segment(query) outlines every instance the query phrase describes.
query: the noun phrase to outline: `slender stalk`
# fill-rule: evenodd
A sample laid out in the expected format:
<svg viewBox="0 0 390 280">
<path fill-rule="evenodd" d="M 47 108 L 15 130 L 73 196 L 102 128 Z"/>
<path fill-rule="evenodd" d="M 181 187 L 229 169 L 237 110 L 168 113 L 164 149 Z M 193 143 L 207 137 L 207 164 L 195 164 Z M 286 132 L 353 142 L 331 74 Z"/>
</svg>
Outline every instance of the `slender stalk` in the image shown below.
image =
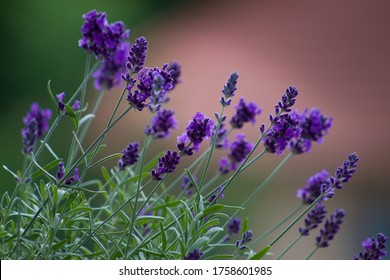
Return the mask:
<svg viewBox="0 0 390 280">
<path fill-rule="evenodd" d="M 222 106 L 222 110 L 221 111 L 220 116 L 218 119 L 218 123 L 213 137 L 212 140 L 210 148 L 210 151 L 208 155 L 206 165 L 203 172 L 199 185 L 199 190 L 201 190 L 205 180 L 209 167 L 213 153 L 215 146 L 216 142 L 216 138 L 217 138 L 221 123 L 221 120 L 223 117 L 225 106 Z"/>
<path fill-rule="evenodd" d="M 271 247 L 282 237 L 301 219 L 305 214 L 323 198 L 324 194 L 322 194 L 311 204 L 292 222 L 288 225 L 284 231 L 269 244 Z"/>
<path fill-rule="evenodd" d="M 280 260 L 294 245 L 299 241 L 302 236 L 303 235 L 300 235 L 292 241 L 282 252 L 277 258 L 277 260 Z"/>
<path fill-rule="evenodd" d="M 312 252 L 307 255 L 305 259 L 305 260 L 309 260 L 316 252 L 319 248 L 317 245 L 312 251 Z"/>
<path fill-rule="evenodd" d="M 291 219 L 299 210 L 301 210 L 304 205 L 302 204 L 300 205 L 288 215 L 281 220 L 256 239 L 253 242 L 252 240 L 252 245 L 256 245 L 257 244 L 272 233 L 277 229 L 283 224 L 287 221 Z"/>
<path fill-rule="evenodd" d="M 141 158 L 139 174 L 137 187 L 135 199 L 131 221 L 130 223 L 129 234 L 125 251 L 125 257 L 127 256 L 129 244 L 131 243 L 132 236 L 134 225 L 134 224 L 136 217 L 137 207 L 140 191 L 142 179 L 142 175 L 144 163 L 145 158 L 147 149 L 150 143 L 150 137 L 146 136 L 145 135 L 144 147 L 142 151 Z"/>
</svg>

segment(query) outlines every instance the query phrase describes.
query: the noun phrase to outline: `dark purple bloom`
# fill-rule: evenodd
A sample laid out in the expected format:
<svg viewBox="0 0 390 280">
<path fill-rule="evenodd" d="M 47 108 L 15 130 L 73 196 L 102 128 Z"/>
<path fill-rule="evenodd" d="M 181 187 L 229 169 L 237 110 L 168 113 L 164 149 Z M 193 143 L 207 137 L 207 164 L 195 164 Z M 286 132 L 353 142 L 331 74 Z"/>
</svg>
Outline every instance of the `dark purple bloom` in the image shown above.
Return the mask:
<svg viewBox="0 0 390 280">
<path fill-rule="evenodd" d="M 312 203 L 321 195 L 322 191 L 322 187 L 325 183 L 327 189 L 331 188 L 331 185 L 329 181 L 329 173 L 325 170 L 323 170 L 319 172 L 310 177 L 307 181 L 305 186 L 297 190 L 297 197 L 301 199 L 303 203 L 309 205 Z"/>
<path fill-rule="evenodd" d="M 167 70 L 170 74 L 171 75 L 173 88 L 179 83 L 182 82 L 179 80 L 181 73 L 181 65 L 177 62 L 173 62 L 169 63 Z"/>
<path fill-rule="evenodd" d="M 252 239 L 253 235 L 253 232 L 251 230 L 247 230 L 242 236 L 242 239 L 236 241 L 236 248 L 243 250 L 247 248 L 247 246 L 245 244 L 249 243 Z"/>
<path fill-rule="evenodd" d="M 183 154 L 188 155 L 192 155 L 194 150 L 198 152 L 200 145 L 203 141 L 209 137 L 211 137 L 214 131 L 214 124 L 213 120 L 204 116 L 204 114 L 197 112 L 186 128 L 186 133 L 184 133 L 178 137 L 178 143 L 177 147 Z M 187 140 L 189 143 L 186 145 Z"/>
<path fill-rule="evenodd" d="M 126 30 L 124 24 L 121 22 L 117 22 L 110 24 L 107 22 L 105 13 L 97 12 L 95 9 L 82 16 L 85 21 L 81 29 L 83 37 L 79 41 L 79 46 L 83 48 L 87 52 L 95 54 L 96 58 L 105 59 L 112 57 L 116 53 L 118 45 L 119 45 L 125 40 L 129 38 L 129 30 Z"/>
<path fill-rule="evenodd" d="M 134 84 L 131 84 L 128 88 L 128 94 L 127 99 L 129 103 L 141 111 L 145 106 L 149 106 L 150 110 L 155 112 L 159 110 L 161 104 L 168 101 L 167 94 L 173 87 L 173 81 L 170 75 L 167 71 L 168 64 L 165 64 L 162 69 L 156 68 L 145 68 L 140 71 L 137 78 L 139 82 L 136 89 L 133 93 L 132 90 Z"/>
<path fill-rule="evenodd" d="M 288 88 L 287 88 L 285 93 L 282 97 L 282 99 L 275 107 L 275 112 L 276 116 L 280 115 L 281 113 L 286 112 L 286 113 L 291 112 L 291 107 L 295 104 L 296 98 L 298 95 L 298 91 L 295 87 L 291 86 Z"/>
<path fill-rule="evenodd" d="M 102 65 L 99 68 L 93 75 L 95 79 L 94 86 L 97 90 L 110 89 L 115 86 L 120 86 L 122 79 L 122 75 L 126 72 L 125 62 L 126 54 L 130 45 L 126 42 L 123 43 L 118 45 L 116 53 L 102 61 Z"/>
<path fill-rule="evenodd" d="M 379 260 L 383 257 L 387 255 L 386 247 L 386 243 L 388 239 L 389 238 L 382 233 L 378 233 L 376 239 L 374 237 L 370 238 L 368 238 L 364 241 L 362 243 L 363 248 L 364 246 L 364 251 L 354 256 L 355 261 L 356 260 Z"/>
<path fill-rule="evenodd" d="M 186 174 L 183 178 L 181 185 L 181 189 L 184 190 L 186 190 L 186 194 L 189 195 L 190 195 L 194 192 L 192 190 L 194 186 L 194 185 L 191 180 L 189 176 L 187 175 Z M 197 183 L 197 179 L 194 177 L 195 182 Z"/>
<path fill-rule="evenodd" d="M 79 41 L 79 46 L 81 47 L 89 53 L 93 53 L 102 63 L 101 67 L 92 75 L 95 79 L 94 84 L 95 88 L 99 90 L 105 88 L 109 89 L 120 84 L 121 80 L 121 76 L 126 70 L 125 61 L 129 47 L 129 43 L 125 41 L 129 38 L 129 30 L 126 30 L 124 24 L 121 22 L 115 22 L 109 25 L 106 19 L 106 14 L 92 10 L 83 16 L 85 21 L 81 29 L 83 37 Z"/>
<path fill-rule="evenodd" d="M 129 55 L 127 58 L 128 61 L 127 66 L 128 70 L 132 73 L 137 73 L 143 68 L 146 58 L 146 53 L 148 45 L 146 38 L 142 36 L 142 37 L 136 39 L 135 43 L 131 46 L 129 53 Z"/>
<path fill-rule="evenodd" d="M 64 162 L 60 162 L 58 165 L 58 170 L 56 174 L 56 178 L 59 180 L 61 180 L 64 176 Z"/>
<path fill-rule="evenodd" d="M 332 125 L 333 118 L 329 117 L 325 116 L 327 115 L 322 114 L 320 110 L 313 107 L 310 112 L 306 109 L 300 116 L 300 126 L 302 130 L 301 133 L 301 138 L 317 142 L 322 142 L 322 138 L 328 133 L 328 130 Z"/>
<path fill-rule="evenodd" d="M 230 164 L 229 160 L 227 158 L 223 157 L 219 160 L 219 167 L 218 172 L 223 175 L 229 173 L 231 171 Z"/>
<path fill-rule="evenodd" d="M 147 126 L 145 129 L 145 133 L 148 135 L 152 135 L 155 138 L 168 138 L 170 134 L 170 129 L 176 129 L 177 125 L 177 122 L 174 117 L 174 113 L 172 110 L 162 109 L 164 110 L 159 110 L 152 120 L 151 126 Z"/>
<path fill-rule="evenodd" d="M 180 162 L 180 158 L 179 154 L 175 151 L 171 152 L 172 151 L 167 151 L 166 154 L 158 159 L 158 166 L 157 170 L 153 169 L 151 172 L 152 177 L 157 180 L 162 180 L 162 176 L 165 174 L 174 172 L 174 171 L 176 167 Z"/>
<path fill-rule="evenodd" d="M 75 100 L 74 105 L 73 103 L 72 110 L 75 111 L 76 111 L 80 109 L 80 101 L 79 100 Z"/>
<path fill-rule="evenodd" d="M 70 185 L 75 182 L 79 182 L 80 180 L 79 174 L 79 170 L 77 167 L 74 171 L 74 175 L 71 177 L 66 179 L 64 184 L 66 185 Z"/>
<path fill-rule="evenodd" d="M 241 219 L 237 218 L 233 218 L 230 222 L 227 227 L 228 233 L 229 235 L 238 234 L 240 232 L 241 228 Z"/>
<path fill-rule="evenodd" d="M 359 160 L 359 156 L 355 153 L 353 153 L 348 156 L 348 159 L 343 162 L 342 166 L 341 166 L 336 170 L 335 175 L 335 176 L 330 178 L 330 181 L 335 188 L 340 189 L 344 186 L 342 186 L 343 183 L 347 183 L 352 178 L 352 174 L 356 172 L 357 163 Z"/>
<path fill-rule="evenodd" d="M 333 240 L 335 235 L 337 234 L 340 229 L 340 225 L 341 225 L 345 216 L 346 215 L 344 210 L 342 209 L 336 209 L 336 210 L 325 223 L 324 227 L 321 229 L 319 234 L 316 238 L 316 245 L 321 248 L 330 246 L 329 245 L 329 241 Z"/>
<path fill-rule="evenodd" d="M 61 92 L 63 93 L 60 93 L 56 95 L 58 102 L 58 107 L 61 112 L 64 111 L 65 107 L 65 103 L 64 105 L 63 100 L 65 96 L 65 92 Z"/>
<path fill-rule="evenodd" d="M 184 259 L 187 260 L 200 260 L 202 255 L 203 255 L 203 251 L 202 253 L 199 249 L 194 249 L 194 250 L 188 253 L 187 256 L 186 255 Z"/>
<path fill-rule="evenodd" d="M 236 87 L 237 81 L 239 76 L 238 75 L 236 72 L 232 72 L 226 84 L 222 90 L 222 92 L 224 96 L 220 98 L 220 103 L 225 107 L 231 104 L 231 99 L 234 95 L 234 91 L 235 92 L 237 88 Z"/>
<path fill-rule="evenodd" d="M 124 170 L 126 166 L 128 166 L 132 165 L 138 161 L 139 153 L 139 144 L 138 142 L 134 142 L 129 144 L 128 144 L 127 148 L 122 151 L 123 155 L 119 160 L 118 162 L 118 166 L 120 170 Z"/>
<path fill-rule="evenodd" d="M 271 115 L 270 119 L 272 124 L 269 130 L 264 136 L 263 141 L 266 151 L 272 153 L 276 153 L 281 155 L 285 149 L 288 143 L 294 138 L 299 138 L 301 130 L 299 126 L 299 116 L 293 113 L 291 114 L 283 114 L 279 116 L 274 118 Z"/>
<path fill-rule="evenodd" d="M 290 148 L 292 153 L 297 154 L 309 153 L 312 145 L 310 140 L 299 138 L 295 140 L 297 141 L 291 140 L 290 143 Z"/>
<path fill-rule="evenodd" d="M 245 134 L 237 134 L 236 136 L 236 140 L 231 143 L 230 148 L 230 154 L 229 152 L 228 157 L 230 159 L 231 165 L 231 169 L 236 171 L 237 167 L 237 163 L 238 164 L 244 161 L 244 160 L 252 149 L 254 145 L 245 139 Z"/>
<path fill-rule="evenodd" d="M 261 114 L 261 110 L 255 103 L 251 102 L 245 103 L 244 99 L 240 98 L 239 104 L 235 107 L 236 109 L 236 114 L 234 115 L 230 121 L 230 123 L 233 128 L 237 128 L 239 129 L 243 127 L 244 123 L 249 122 L 253 124 L 255 123 L 256 114 L 257 115 Z"/>
<path fill-rule="evenodd" d="M 27 114 L 23 119 L 25 126 L 22 130 L 22 134 L 23 152 L 26 154 L 32 152 L 34 146 L 38 138 L 42 138 L 45 133 L 49 130 L 49 121 L 52 116 L 51 109 L 40 109 L 39 104 L 34 102 L 31 106 L 30 110 Z"/>
<path fill-rule="evenodd" d="M 311 230 L 312 230 L 318 227 L 318 225 L 322 223 L 325 217 L 327 211 L 326 210 L 324 205 L 320 203 L 316 204 L 314 209 L 308 213 L 307 217 L 304 221 L 305 225 L 304 226 L 299 228 L 299 232 L 304 236 L 308 236 Z"/>
</svg>

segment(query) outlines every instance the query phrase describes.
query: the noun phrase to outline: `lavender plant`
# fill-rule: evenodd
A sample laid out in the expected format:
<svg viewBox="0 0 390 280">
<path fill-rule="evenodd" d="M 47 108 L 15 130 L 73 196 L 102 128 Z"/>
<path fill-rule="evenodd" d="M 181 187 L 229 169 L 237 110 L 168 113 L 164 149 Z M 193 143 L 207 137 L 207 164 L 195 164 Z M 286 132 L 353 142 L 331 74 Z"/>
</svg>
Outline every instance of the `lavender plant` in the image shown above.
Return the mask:
<svg viewBox="0 0 390 280">
<path fill-rule="evenodd" d="M 309 152 L 313 142 L 321 142 L 331 128 L 333 120 L 316 108 L 300 113 L 293 108 L 298 96 L 297 88 L 289 86 L 275 107 L 274 114 L 269 116 L 269 123 L 258 125 L 259 137 L 255 143 L 250 143 L 240 129 L 248 123 L 254 125 L 261 110 L 256 103 L 235 98 L 239 76 L 236 72 L 232 73 L 223 87 L 220 98 L 221 112 L 215 114 L 215 119 L 196 112 L 185 128 L 180 128 L 168 103 L 173 90 L 179 90 L 181 67 L 178 62 L 167 63 L 160 67 L 145 67 L 148 45 L 147 38 L 141 37 L 130 43 L 130 32 L 122 22 L 109 23 L 105 13 L 93 10 L 84 15 L 79 46 L 88 53 L 84 81 L 68 100 L 64 92 L 53 95 L 49 81 L 48 91 L 53 103 L 52 109 L 44 109 L 34 102 L 23 120 L 22 137 L 22 151 L 25 161 L 22 169 L 15 172 L 4 166 L 17 182 L 13 191 L 2 195 L 0 211 L 0 253 L 2 259 L 176 259 L 188 260 L 211 259 L 260 259 L 273 252 L 272 247 L 307 214 L 298 236 L 277 258 L 283 257 L 302 237 L 306 237 L 324 222 L 326 214 L 325 202 L 334 197 L 336 190 L 342 189 L 356 171 L 358 156 L 353 152 L 331 177 L 325 169 L 309 178 L 305 186 L 298 190 L 297 195 L 302 204 L 263 234 L 256 233 L 251 229 L 247 218 L 240 217 L 240 212 L 252 202 L 260 192 L 292 157 Z M 268 153 L 280 155 L 287 154 L 276 168 L 258 186 L 252 194 L 236 205 L 223 204 L 222 199 L 244 171 Z M 129 133 L 129 144 L 120 152 L 101 157 L 106 135 L 126 114 L 135 114 L 144 110 L 150 111 L 150 123 L 144 128 L 145 140 L 135 139 Z M 103 131 L 90 144 L 84 140 L 104 93 L 116 86 L 122 86 L 122 91 Z M 324 223 L 313 243 L 313 251 L 308 253 L 308 259 L 320 248 L 327 247 L 340 229 L 345 214 L 344 210 L 338 209 Z M 67 155 L 57 153 L 52 144 L 52 136 L 66 118 L 74 123 Z M 385 255 L 387 236 L 378 233 L 377 239 L 368 239 L 362 243 L 365 250 L 354 259 L 379 259 Z M 151 156 L 149 147 L 161 138 L 169 138 L 173 129 L 183 130 L 176 144 L 166 151 Z M 89 80 L 99 93 L 91 109 L 85 102 Z M 212 171 L 211 164 L 216 148 L 226 153 L 219 161 L 219 169 Z M 228 119 L 224 110 L 235 102 L 235 114 Z M 102 179 L 89 175 L 94 167 L 100 167 Z M 183 166 L 182 158 L 193 158 L 191 165 Z M 290 222 L 278 235 L 273 233 L 289 221 Z M 128 107 L 119 113 L 120 104 L 126 102 Z M 235 140 L 230 143 L 228 136 L 235 132 Z M 265 237 L 273 237 L 273 242 L 264 243 Z"/>
</svg>

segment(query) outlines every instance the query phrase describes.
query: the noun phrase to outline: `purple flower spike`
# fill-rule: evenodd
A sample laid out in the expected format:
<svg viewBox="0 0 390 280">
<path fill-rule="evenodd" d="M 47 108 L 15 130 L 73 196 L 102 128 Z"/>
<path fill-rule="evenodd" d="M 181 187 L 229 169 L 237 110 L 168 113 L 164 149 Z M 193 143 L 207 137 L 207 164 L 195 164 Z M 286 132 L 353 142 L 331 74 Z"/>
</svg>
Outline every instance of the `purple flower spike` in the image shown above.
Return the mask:
<svg viewBox="0 0 390 280">
<path fill-rule="evenodd" d="M 158 168 L 157 170 L 153 169 L 151 172 L 152 177 L 156 180 L 162 180 L 162 176 L 165 174 L 174 172 L 176 168 L 176 167 L 180 162 L 180 157 L 176 151 L 170 152 L 172 151 L 167 151 L 166 154 L 158 159 Z"/>
<path fill-rule="evenodd" d="M 140 111 L 146 106 L 149 106 L 149 109 L 153 112 L 159 111 L 161 104 L 168 101 L 167 94 L 173 87 L 173 81 L 170 75 L 167 71 L 168 64 L 165 64 L 162 69 L 156 68 L 145 68 L 140 71 L 137 78 L 139 81 L 137 88 L 133 93 L 132 91 L 134 84 L 133 82 L 127 89 L 128 93 L 127 99 L 129 103 L 135 107 Z"/>
<path fill-rule="evenodd" d="M 65 96 L 65 92 L 61 92 L 63 93 L 60 93 L 56 95 L 58 102 L 58 107 L 61 112 L 64 111 L 65 107 L 65 103 L 64 105 L 63 100 Z"/>
<path fill-rule="evenodd" d="M 76 111 L 80 109 L 80 101 L 78 100 L 76 100 L 73 105 L 72 108 L 73 111 Z"/>
<path fill-rule="evenodd" d="M 181 65 L 177 62 L 172 62 L 168 64 L 167 70 L 170 74 L 171 75 L 173 88 L 175 88 L 177 84 L 181 82 L 179 79 L 181 74 Z"/>
<path fill-rule="evenodd" d="M 128 61 L 127 66 L 128 70 L 132 73 L 137 73 L 143 68 L 146 58 L 146 54 L 148 43 L 145 37 L 141 37 L 136 39 L 135 43 L 132 45 L 127 58 Z"/>
<path fill-rule="evenodd" d="M 93 53 L 102 63 L 101 67 L 92 75 L 95 79 L 94 84 L 95 88 L 99 90 L 105 89 L 110 89 L 114 86 L 118 86 L 121 81 L 121 76 L 126 70 L 125 60 L 130 46 L 126 41 L 129 37 L 129 30 L 126 30 L 124 24 L 121 22 L 115 22 L 109 25 L 106 19 L 106 14 L 93 10 L 84 15 L 83 17 L 85 21 L 81 29 L 83 37 L 79 41 L 79 46 L 89 53 Z"/>
<path fill-rule="evenodd" d="M 297 190 L 297 197 L 301 199 L 302 203 L 309 205 L 312 203 L 321 195 L 322 191 L 322 185 L 326 185 L 325 191 L 331 187 L 331 185 L 329 181 L 329 173 L 325 170 L 323 170 L 319 172 L 310 177 L 307 181 L 305 186 Z"/>
<path fill-rule="evenodd" d="M 229 173 L 231 171 L 230 164 L 229 160 L 227 158 L 223 157 L 219 160 L 219 167 L 218 172 L 222 175 Z"/>
<path fill-rule="evenodd" d="M 222 193 L 223 189 L 223 186 L 219 186 L 216 191 L 215 194 L 211 195 L 211 197 L 209 199 L 209 203 L 216 203 L 216 201 L 218 198 L 222 198 L 222 199 L 224 198 L 224 194 Z"/>
<path fill-rule="evenodd" d="M 230 121 L 231 127 L 239 129 L 243 127 L 244 123 L 249 122 L 253 123 L 254 124 L 256 120 L 255 119 L 256 115 L 257 115 L 261 114 L 261 110 L 255 103 L 251 102 L 245 103 L 244 99 L 240 98 L 239 104 L 236 107 L 236 113 L 232 118 Z"/>
<path fill-rule="evenodd" d="M 22 130 L 22 134 L 23 152 L 26 154 L 31 153 L 36 142 L 38 138 L 42 138 L 45 133 L 49 130 L 49 121 L 52 116 L 51 109 L 40 109 L 39 104 L 34 102 L 31 106 L 30 110 L 27 114 L 23 119 L 25 126 Z"/>
<path fill-rule="evenodd" d="M 63 178 L 64 176 L 64 162 L 60 162 L 58 165 L 58 170 L 56 176 L 57 179 L 59 180 Z"/>
<path fill-rule="evenodd" d="M 237 168 L 237 164 L 238 164 L 244 161 L 247 156 L 252 149 L 254 145 L 245 139 L 246 138 L 245 134 L 237 134 L 236 136 L 236 140 L 231 143 L 230 148 L 230 153 L 228 154 L 228 158 L 229 158 L 231 162 L 231 166 L 232 170 L 236 170 Z"/>
<path fill-rule="evenodd" d="M 177 122 L 174 117 L 174 113 L 172 110 L 168 110 L 164 109 L 157 112 L 152 121 L 151 126 L 146 126 L 145 131 L 146 135 L 152 135 L 154 139 L 163 138 L 168 138 L 170 135 L 170 129 L 176 129 L 177 125 Z"/>
<path fill-rule="evenodd" d="M 304 222 L 306 222 L 305 223 L 304 227 L 299 227 L 299 231 L 302 236 L 308 236 L 311 230 L 312 230 L 318 227 L 318 225 L 322 223 L 325 217 L 327 210 L 326 212 L 325 206 L 319 203 L 315 207 L 312 211 L 308 213 L 307 217 Z"/>
<path fill-rule="evenodd" d="M 228 225 L 227 230 L 229 235 L 238 234 L 240 232 L 241 228 L 241 219 L 237 218 L 233 218 Z"/>
<path fill-rule="evenodd" d="M 326 116 L 326 115 L 322 114 L 320 110 L 313 108 L 310 112 L 306 109 L 300 116 L 300 126 L 302 130 L 301 133 L 301 138 L 306 139 L 317 142 L 322 142 L 322 138 L 328 133 L 328 129 L 332 126 L 333 119 Z"/>
<path fill-rule="evenodd" d="M 204 254 L 198 249 L 194 249 L 193 251 L 189 252 L 185 258 L 183 259 L 188 260 L 200 260 L 202 255 Z"/>
<path fill-rule="evenodd" d="M 127 148 L 122 151 L 123 155 L 119 160 L 118 162 L 118 166 L 120 170 L 124 170 L 126 166 L 128 166 L 132 165 L 138 161 L 139 153 L 139 143 L 137 142 L 133 142 L 135 143 L 130 143 L 127 147 Z"/>
<path fill-rule="evenodd" d="M 178 143 L 177 148 L 178 146 L 179 151 L 186 155 L 192 155 L 194 150 L 199 152 L 200 144 L 209 137 L 211 137 L 214 131 L 214 124 L 213 120 L 204 116 L 204 114 L 197 112 L 186 128 L 186 133 L 185 133 L 178 137 Z M 186 146 L 186 142 L 190 142 L 187 144 Z"/>
<path fill-rule="evenodd" d="M 343 183 L 347 183 L 352 178 L 352 174 L 356 172 L 357 163 L 359 160 L 359 156 L 355 153 L 353 153 L 348 156 L 348 159 L 343 162 L 342 166 L 341 166 L 336 170 L 335 175 L 335 176 L 331 178 L 334 185 L 337 189 L 341 189 L 343 187 L 342 185 Z"/>
<path fill-rule="evenodd" d="M 316 237 L 316 243 L 317 247 L 323 248 L 329 246 L 329 241 L 333 240 L 335 235 L 337 234 L 340 229 L 340 225 L 341 225 L 345 216 L 346 215 L 344 210 L 342 209 L 336 209 L 336 210 L 325 223 L 324 228 L 320 230 L 320 234 Z"/>
<path fill-rule="evenodd" d="M 237 240 L 236 243 L 236 248 L 238 248 L 240 250 L 245 250 L 247 248 L 246 244 L 250 242 L 252 240 L 253 236 L 253 232 L 251 230 L 247 230 L 244 234 L 243 232 L 242 238 L 241 240 Z"/>
<path fill-rule="evenodd" d="M 378 233 L 376 239 L 374 237 L 366 239 L 367 240 L 363 241 L 362 246 L 364 247 L 364 251 L 354 256 L 355 261 L 356 260 L 379 260 L 383 257 L 387 255 L 386 247 L 386 243 L 388 239 L 389 238 L 382 233 Z"/>
<path fill-rule="evenodd" d="M 266 151 L 272 153 L 276 153 L 279 155 L 281 155 L 287 146 L 287 145 L 293 138 L 297 138 L 300 136 L 301 130 L 299 126 L 299 116 L 296 114 L 283 114 L 278 117 L 271 118 L 272 125 L 264 137 L 263 141 Z"/>
<path fill-rule="evenodd" d="M 282 97 L 282 99 L 275 107 L 275 114 L 278 115 L 284 112 L 289 113 L 287 112 L 291 112 L 291 107 L 295 104 L 296 100 L 296 98 L 298 95 L 298 91 L 296 87 L 292 86 L 288 87 L 290 88 L 287 88 L 285 93 Z"/>
<path fill-rule="evenodd" d="M 222 91 L 222 92 L 224 96 L 220 98 L 220 103 L 225 107 L 231 104 L 231 99 L 234 95 L 234 91 L 235 92 L 237 88 L 236 87 L 237 81 L 239 76 L 238 75 L 236 72 L 232 72 L 227 82 Z"/>
<path fill-rule="evenodd" d="M 79 173 L 79 169 L 77 168 L 75 168 L 74 175 L 71 177 L 66 179 L 64 184 L 68 186 L 69 185 L 73 184 L 75 182 L 79 182 L 80 180 Z"/>
</svg>

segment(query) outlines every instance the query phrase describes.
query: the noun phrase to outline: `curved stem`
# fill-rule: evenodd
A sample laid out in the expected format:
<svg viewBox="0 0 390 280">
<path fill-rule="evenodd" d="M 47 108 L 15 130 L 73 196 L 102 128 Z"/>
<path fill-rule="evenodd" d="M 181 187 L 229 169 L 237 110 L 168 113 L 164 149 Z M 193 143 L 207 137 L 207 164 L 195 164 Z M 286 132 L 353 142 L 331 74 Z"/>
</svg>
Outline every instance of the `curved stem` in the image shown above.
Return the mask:
<svg viewBox="0 0 390 280">
<path fill-rule="evenodd" d="M 306 260 L 308 260 L 315 254 L 319 247 L 317 245 L 312 251 L 312 252 L 307 255 L 305 259 Z"/>
</svg>

